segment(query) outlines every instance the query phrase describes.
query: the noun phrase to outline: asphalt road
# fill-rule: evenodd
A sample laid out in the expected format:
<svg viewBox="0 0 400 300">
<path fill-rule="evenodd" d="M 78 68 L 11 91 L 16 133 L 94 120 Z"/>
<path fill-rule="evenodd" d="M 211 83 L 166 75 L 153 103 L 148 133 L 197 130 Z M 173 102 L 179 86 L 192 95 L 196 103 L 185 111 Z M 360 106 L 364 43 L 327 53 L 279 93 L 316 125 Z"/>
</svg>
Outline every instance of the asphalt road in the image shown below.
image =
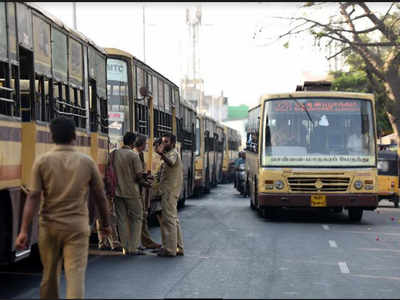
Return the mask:
<svg viewBox="0 0 400 300">
<path fill-rule="evenodd" d="M 86 298 L 320 298 L 399 298 L 400 292 L 400 211 L 387 202 L 375 212 L 365 212 L 361 223 L 354 224 L 348 221 L 347 212 L 339 214 L 324 214 L 307 210 L 285 211 L 278 220 L 272 221 L 261 217 L 249 208 L 249 199 L 241 197 L 230 185 L 220 185 L 202 198 L 187 200 L 187 206 L 179 213 L 185 242 L 185 257 L 163 258 L 152 255 L 129 257 L 118 255 L 90 255 L 86 277 Z M 0 268 L 0 298 L 38 298 L 41 275 L 41 267 L 37 256 L 12 266 Z M 160 242 L 159 227 L 151 227 L 151 234 Z M 62 279 L 61 296 L 65 296 L 65 283 Z"/>
</svg>

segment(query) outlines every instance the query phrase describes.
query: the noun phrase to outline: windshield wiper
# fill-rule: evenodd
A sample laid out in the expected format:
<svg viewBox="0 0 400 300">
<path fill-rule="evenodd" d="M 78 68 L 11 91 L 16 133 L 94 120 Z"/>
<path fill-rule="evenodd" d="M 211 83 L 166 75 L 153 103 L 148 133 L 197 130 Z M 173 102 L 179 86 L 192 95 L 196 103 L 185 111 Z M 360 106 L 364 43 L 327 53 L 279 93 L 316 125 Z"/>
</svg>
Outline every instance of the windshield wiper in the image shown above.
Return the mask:
<svg viewBox="0 0 400 300">
<path fill-rule="evenodd" d="M 312 123 L 313 125 L 313 121 L 305 105 L 300 103 L 299 102 L 297 99 L 290 95 L 288 96 L 293 99 L 300 107 L 303 107 L 309 119 Z"/>
</svg>

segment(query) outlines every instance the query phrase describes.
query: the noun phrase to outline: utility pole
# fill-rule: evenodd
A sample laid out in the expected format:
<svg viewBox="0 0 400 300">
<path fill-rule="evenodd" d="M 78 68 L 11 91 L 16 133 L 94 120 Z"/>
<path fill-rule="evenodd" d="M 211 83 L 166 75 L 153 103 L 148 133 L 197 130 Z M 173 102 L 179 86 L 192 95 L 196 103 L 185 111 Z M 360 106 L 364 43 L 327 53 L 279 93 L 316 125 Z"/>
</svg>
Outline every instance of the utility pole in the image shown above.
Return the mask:
<svg viewBox="0 0 400 300">
<path fill-rule="evenodd" d="M 145 33 L 146 26 L 145 19 L 145 7 L 143 4 L 143 11 L 142 9 L 143 15 L 142 13 L 143 17 L 143 59 L 144 63 L 146 62 L 145 47 L 146 46 Z"/>
<path fill-rule="evenodd" d="M 77 30 L 77 23 L 76 8 L 76 2 L 73 2 L 73 25 L 75 30 Z"/>
</svg>

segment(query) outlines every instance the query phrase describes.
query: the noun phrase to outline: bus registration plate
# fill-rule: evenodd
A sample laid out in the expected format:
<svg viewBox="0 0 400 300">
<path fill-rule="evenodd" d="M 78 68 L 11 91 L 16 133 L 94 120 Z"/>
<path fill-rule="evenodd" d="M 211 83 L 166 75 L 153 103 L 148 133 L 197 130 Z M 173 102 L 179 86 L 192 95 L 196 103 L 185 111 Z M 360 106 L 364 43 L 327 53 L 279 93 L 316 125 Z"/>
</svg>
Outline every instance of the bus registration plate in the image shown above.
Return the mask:
<svg viewBox="0 0 400 300">
<path fill-rule="evenodd" d="M 327 206 L 326 201 L 326 196 L 324 195 L 311 195 L 311 206 L 314 207 L 325 207 Z"/>
</svg>

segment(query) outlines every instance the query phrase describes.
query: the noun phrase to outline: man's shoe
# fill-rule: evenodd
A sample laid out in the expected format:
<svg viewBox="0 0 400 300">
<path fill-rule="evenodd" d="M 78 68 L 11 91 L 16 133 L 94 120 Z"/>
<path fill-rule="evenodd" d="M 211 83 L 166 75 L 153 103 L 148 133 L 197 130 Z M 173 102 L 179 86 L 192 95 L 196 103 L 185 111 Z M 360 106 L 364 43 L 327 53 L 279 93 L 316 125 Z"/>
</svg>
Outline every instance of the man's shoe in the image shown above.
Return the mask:
<svg viewBox="0 0 400 300">
<path fill-rule="evenodd" d="M 150 251 L 152 253 L 158 253 L 162 250 L 160 249 L 164 249 L 161 247 L 159 248 L 157 248 Z"/>
<path fill-rule="evenodd" d="M 166 250 L 162 248 L 157 255 L 157 256 L 164 257 L 174 257 L 176 256 L 172 254 Z"/>
<path fill-rule="evenodd" d="M 123 248 L 123 255 L 129 256 L 133 256 L 146 255 L 146 253 L 144 251 L 138 250 L 132 252 L 127 250 L 128 249 Z"/>
<path fill-rule="evenodd" d="M 109 246 L 103 245 L 99 245 L 98 248 L 100 250 L 105 251 L 112 250 Z"/>
<path fill-rule="evenodd" d="M 156 243 L 152 243 L 154 244 L 151 244 L 145 247 L 145 248 L 150 249 L 159 249 L 161 248 L 161 244 Z"/>
<path fill-rule="evenodd" d="M 112 251 L 119 252 L 123 252 L 123 248 L 121 246 L 117 246 L 117 247 L 111 249 Z"/>
<path fill-rule="evenodd" d="M 177 248 L 176 256 L 184 256 L 184 250 L 180 248 Z"/>
</svg>

